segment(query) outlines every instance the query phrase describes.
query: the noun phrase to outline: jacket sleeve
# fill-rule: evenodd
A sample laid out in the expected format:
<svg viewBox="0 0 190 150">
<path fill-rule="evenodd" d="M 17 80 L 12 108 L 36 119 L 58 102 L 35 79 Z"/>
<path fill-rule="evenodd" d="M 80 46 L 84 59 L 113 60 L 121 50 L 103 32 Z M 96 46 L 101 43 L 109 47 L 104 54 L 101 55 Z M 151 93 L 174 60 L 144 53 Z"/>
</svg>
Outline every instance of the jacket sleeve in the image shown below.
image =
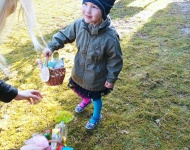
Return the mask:
<svg viewBox="0 0 190 150">
<path fill-rule="evenodd" d="M 71 43 L 75 41 L 76 37 L 76 20 L 75 22 L 68 26 L 66 29 L 62 30 L 61 30 L 57 33 L 53 35 L 52 41 L 48 43 L 48 47 L 52 50 L 52 52 L 56 50 L 58 50 L 64 47 L 64 44 Z"/>
<path fill-rule="evenodd" d="M 108 45 L 107 58 L 107 65 L 106 65 L 108 73 L 107 78 L 107 82 L 111 83 L 115 83 L 115 82 L 118 78 L 120 72 L 123 66 L 123 62 L 122 53 L 120 45 L 119 38 L 116 36 L 115 35 L 114 41 L 110 42 L 109 47 Z"/>
<path fill-rule="evenodd" d="M 10 85 L 6 84 L 3 80 L 0 80 L 0 100 L 6 103 L 7 103 L 14 99 L 17 95 L 18 94 L 18 90 Z"/>
</svg>

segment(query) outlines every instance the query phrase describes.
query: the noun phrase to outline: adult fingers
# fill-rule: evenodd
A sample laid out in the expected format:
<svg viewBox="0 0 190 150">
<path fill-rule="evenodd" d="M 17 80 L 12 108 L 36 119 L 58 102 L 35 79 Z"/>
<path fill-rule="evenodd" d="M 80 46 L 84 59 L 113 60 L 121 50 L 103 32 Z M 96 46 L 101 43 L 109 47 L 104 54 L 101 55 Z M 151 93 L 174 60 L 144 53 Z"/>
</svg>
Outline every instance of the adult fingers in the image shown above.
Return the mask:
<svg viewBox="0 0 190 150">
<path fill-rule="evenodd" d="M 27 99 L 27 100 L 32 106 L 32 102 L 31 99 Z"/>
<path fill-rule="evenodd" d="M 42 98 L 43 97 L 41 93 L 37 90 L 31 90 L 31 94 L 34 95 L 39 96 L 37 97 Z"/>
</svg>

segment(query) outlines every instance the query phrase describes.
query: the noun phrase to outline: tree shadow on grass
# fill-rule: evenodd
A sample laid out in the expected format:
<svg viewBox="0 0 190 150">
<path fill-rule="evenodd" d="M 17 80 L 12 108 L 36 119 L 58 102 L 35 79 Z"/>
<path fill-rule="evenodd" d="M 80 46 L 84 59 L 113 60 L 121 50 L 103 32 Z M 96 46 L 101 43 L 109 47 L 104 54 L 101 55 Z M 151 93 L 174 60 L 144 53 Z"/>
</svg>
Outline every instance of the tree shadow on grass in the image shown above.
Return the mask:
<svg viewBox="0 0 190 150">
<path fill-rule="evenodd" d="M 188 147 L 188 142 L 189 138 L 184 138 L 189 134 L 188 126 L 185 122 L 189 122 L 190 120 L 185 117 L 189 115 L 189 111 L 184 111 L 178 112 L 177 109 L 181 109 L 182 105 L 189 109 L 189 104 L 190 92 L 188 87 L 189 85 L 189 74 L 187 73 L 190 69 L 189 64 L 190 53 L 189 52 L 189 33 L 181 31 L 182 28 L 190 22 L 190 17 L 180 13 L 181 9 L 175 4 L 184 5 L 184 3 L 171 3 L 164 8 L 154 13 L 149 20 L 130 37 L 124 36 L 121 41 L 122 45 L 124 61 L 125 61 L 121 76 L 121 81 L 118 82 L 118 91 L 123 91 L 122 87 L 126 87 L 129 92 L 123 93 L 123 97 L 128 98 L 128 105 L 138 104 L 134 107 L 142 115 L 134 117 L 129 113 L 126 117 L 132 118 L 126 121 L 130 124 L 129 130 L 135 133 L 135 129 L 139 131 L 143 129 L 144 123 L 147 119 L 150 122 L 145 125 L 150 129 L 145 133 L 146 137 L 141 137 L 140 132 L 133 136 L 129 135 L 131 139 L 137 139 L 138 142 L 132 141 L 131 149 L 135 149 L 137 145 L 143 149 L 153 149 L 152 144 L 158 143 L 157 148 L 170 149 L 173 147 L 183 148 L 184 147 Z M 155 124 L 156 120 L 162 118 L 163 127 L 161 132 L 154 132 L 154 130 L 150 125 Z M 168 144 L 165 140 L 165 134 L 166 130 L 170 132 L 170 138 L 171 144 Z M 167 117 L 167 111 L 177 116 L 175 118 L 169 119 L 171 114 Z M 184 133 L 184 137 L 180 139 L 176 138 L 180 133 Z M 184 122 L 179 124 L 177 122 L 180 120 L 184 120 Z M 138 122 L 143 121 L 139 124 L 141 127 L 133 122 Z M 159 138 L 157 139 L 151 138 L 155 136 Z M 145 114 L 150 114 L 154 114 L 149 116 Z M 182 125 L 184 129 L 180 130 Z M 172 109 L 174 106 L 176 110 Z M 146 139 L 150 139 L 147 142 Z M 163 138 L 164 140 L 158 140 Z M 154 135 L 149 134 L 154 133 Z M 186 133 L 187 129 L 188 133 Z"/>
<path fill-rule="evenodd" d="M 144 2 L 141 7 L 140 5 L 139 7 L 134 4 L 132 4 L 136 2 L 138 5 L 138 1 L 132 0 L 128 1 L 124 0 L 119 0 L 121 1 L 116 2 L 111 10 L 111 14 L 110 12 L 111 17 L 113 20 L 120 19 L 126 19 L 134 16 L 145 9 L 149 6 L 157 1 L 158 0 L 153 0 L 150 2 L 144 3 L 146 2 Z M 142 3 L 142 1 L 139 1 L 139 3 Z"/>
<path fill-rule="evenodd" d="M 112 19 L 125 19 L 131 17 L 139 12 L 143 10 L 143 8 L 133 7 L 128 7 L 127 5 L 133 2 L 134 0 L 127 1 L 123 0 L 119 0 L 121 1 L 116 2 L 111 10 L 111 11 L 110 15 Z"/>
<path fill-rule="evenodd" d="M 127 56 L 126 62 L 125 66 L 130 72 L 130 67 L 133 71 L 132 72 L 136 71 L 140 71 L 141 73 L 147 69 L 149 69 L 155 73 L 155 72 L 159 73 L 157 75 L 163 79 L 164 75 L 167 79 L 167 76 L 172 74 L 176 74 L 176 75 L 184 69 L 189 69 L 187 58 L 189 46 L 185 41 L 188 41 L 188 34 L 186 35 L 181 32 L 181 28 L 184 27 L 183 23 L 178 22 L 184 22 L 179 16 L 175 16 L 171 13 L 175 14 L 180 13 L 176 10 L 167 12 L 174 7 L 175 3 L 168 5 L 165 9 L 157 11 L 151 18 L 149 22 L 145 24 L 135 33 L 126 46 L 127 51 L 124 51 L 125 58 Z M 146 79 L 149 80 L 149 75 L 144 74 Z M 180 57 L 181 62 L 174 61 Z M 158 84 L 162 84 L 161 80 Z M 169 71 L 168 73 L 164 71 Z"/>
</svg>

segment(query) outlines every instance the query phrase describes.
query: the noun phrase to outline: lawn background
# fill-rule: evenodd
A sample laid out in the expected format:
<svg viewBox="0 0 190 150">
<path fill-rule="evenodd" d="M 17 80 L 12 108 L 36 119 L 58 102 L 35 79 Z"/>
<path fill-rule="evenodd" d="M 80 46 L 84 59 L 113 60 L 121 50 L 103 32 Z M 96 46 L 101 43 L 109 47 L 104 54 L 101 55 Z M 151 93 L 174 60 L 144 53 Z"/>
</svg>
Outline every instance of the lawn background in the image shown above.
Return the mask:
<svg viewBox="0 0 190 150">
<path fill-rule="evenodd" d="M 124 150 L 128 149 L 132 150 L 153 149 L 173 150 L 182 149 L 186 150 L 190 149 L 190 130 L 189 126 L 190 122 L 190 46 L 189 42 L 190 34 L 190 4 L 188 1 L 156 0 L 117 0 L 110 14 L 113 22 L 121 37 L 121 47 L 123 51 L 124 65 L 113 92 L 108 96 L 103 98 L 103 119 L 97 128 L 93 131 L 87 132 L 84 127 L 92 113 L 93 107 L 88 107 L 81 115 L 73 113 L 75 106 L 80 102 L 80 98 L 69 89 L 67 85 L 73 63 L 74 54 L 76 53 L 75 43 L 66 45 L 66 47 L 59 51 L 61 56 L 64 57 L 67 71 L 63 85 L 54 87 L 50 87 L 41 82 L 39 75 L 40 72 L 36 62 L 36 58 L 43 58 L 40 53 L 35 52 L 22 19 L 18 21 L 17 16 L 11 16 L 11 19 L 15 19 L 12 29 L 3 41 L 0 47 L 1 52 L 6 58 L 11 70 L 11 78 L 7 79 L 1 72 L 0 78 L 20 89 L 36 89 L 41 91 L 43 98 L 39 104 L 35 105 L 30 105 L 25 101 L 20 102 L 14 101 L 8 104 L 0 103 L 0 149 L 20 148 L 27 139 L 31 138 L 33 133 L 42 133 L 44 130 L 53 128 L 56 124 L 54 118 L 58 110 L 66 110 L 71 112 L 75 117 L 73 121 L 68 124 L 68 145 L 77 150 Z M 81 1 L 77 0 L 66 0 L 62 1 L 58 0 L 51 1 L 41 0 L 34 0 L 37 17 L 42 34 L 47 42 L 51 40 L 52 35 L 72 22 L 81 16 L 80 11 Z"/>
</svg>

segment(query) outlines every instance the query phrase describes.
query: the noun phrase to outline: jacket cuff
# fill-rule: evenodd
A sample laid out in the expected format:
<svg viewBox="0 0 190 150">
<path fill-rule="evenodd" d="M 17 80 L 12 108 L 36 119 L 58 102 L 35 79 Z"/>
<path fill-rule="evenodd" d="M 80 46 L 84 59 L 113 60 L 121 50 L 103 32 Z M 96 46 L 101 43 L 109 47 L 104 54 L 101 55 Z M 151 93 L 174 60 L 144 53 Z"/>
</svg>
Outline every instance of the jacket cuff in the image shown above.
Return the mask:
<svg viewBox="0 0 190 150">
<path fill-rule="evenodd" d="M 14 87 L 3 82 L 2 84 L 1 82 L 1 87 L 0 88 L 3 89 L 0 95 L 0 100 L 6 103 L 8 103 L 14 99 L 18 94 L 18 89 Z"/>
<path fill-rule="evenodd" d="M 54 46 L 50 43 L 48 43 L 48 47 L 52 52 L 52 54 L 55 50 Z"/>
<path fill-rule="evenodd" d="M 114 84 L 116 80 L 112 79 L 107 79 L 107 83 L 108 82 L 112 84 Z"/>
<path fill-rule="evenodd" d="M 13 87 L 11 87 L 9 93 L 7 93 L 11 95 L 7 97 L 7 102 L 9 102 L 13 100 L 18 94 L 18 89 Z"/>
</svg>

